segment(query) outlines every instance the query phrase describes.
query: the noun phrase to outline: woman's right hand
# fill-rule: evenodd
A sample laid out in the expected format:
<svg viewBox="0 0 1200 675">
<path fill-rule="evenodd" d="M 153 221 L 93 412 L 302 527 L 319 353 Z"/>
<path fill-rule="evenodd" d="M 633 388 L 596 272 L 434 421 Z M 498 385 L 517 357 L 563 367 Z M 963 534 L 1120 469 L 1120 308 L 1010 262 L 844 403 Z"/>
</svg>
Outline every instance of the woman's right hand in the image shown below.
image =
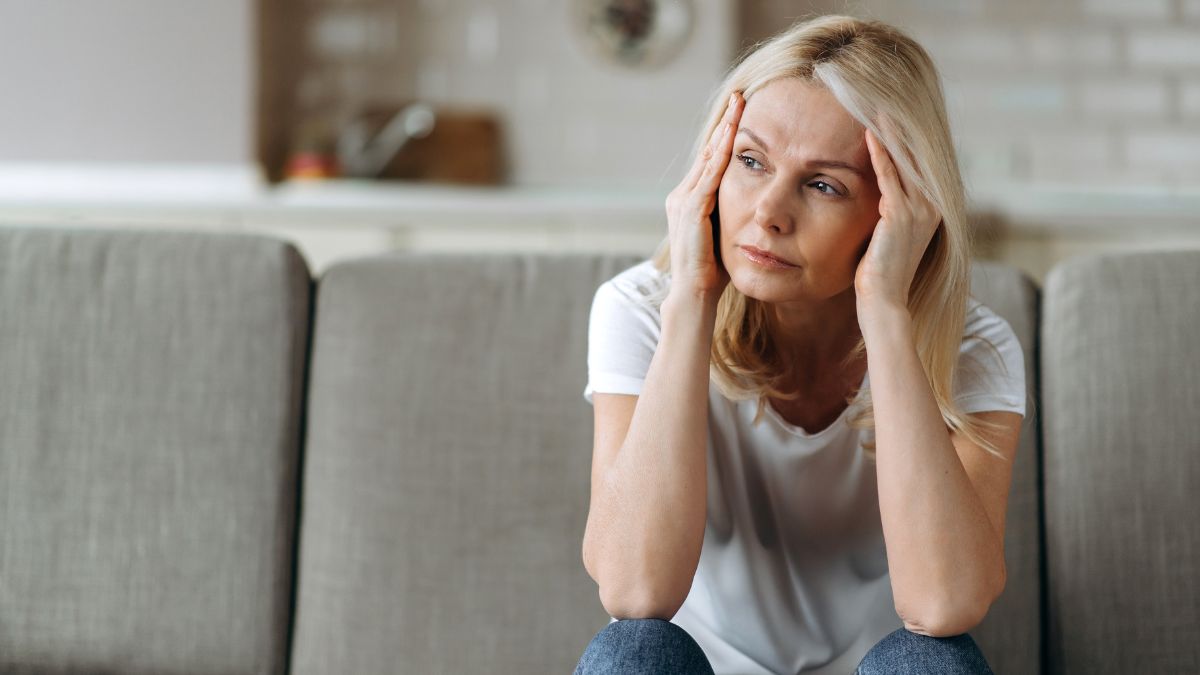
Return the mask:
<svg viewBox="0 0 1200 675">
<path fill-rule="evenodd" d="M 687 175 L 666 198 L 671 264 L 671 294 L 679 293 L 696 298 L 703 298 L 715 303 L 730 280 L 728 272 L 717 260 L 715 252 L 720 247 L 720 241 L 714 241 L 711 217 L 717 201 L 717 192 L 731 157 L 733 141 L 744 105 L 744 100 L 739 92 L 734 92 L 728 102 L 725 112 Z"/>
</svg>

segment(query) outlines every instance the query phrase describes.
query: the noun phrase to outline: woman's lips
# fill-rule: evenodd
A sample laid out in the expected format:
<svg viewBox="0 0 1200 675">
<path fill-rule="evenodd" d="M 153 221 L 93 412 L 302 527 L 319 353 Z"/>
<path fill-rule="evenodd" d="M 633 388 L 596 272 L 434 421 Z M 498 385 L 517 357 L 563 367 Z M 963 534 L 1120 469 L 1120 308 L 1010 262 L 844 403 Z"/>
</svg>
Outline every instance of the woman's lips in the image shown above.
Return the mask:
<svg viewBox="0 0 1200 675">
<path fill-rule="evenodd" d="M 767 253 L 753 247 L 741 246 L 742 253 L 750 260 L 763 267 L 770 269 L 794 269 L 798 267 L 771 256 Z"/>
</svg>

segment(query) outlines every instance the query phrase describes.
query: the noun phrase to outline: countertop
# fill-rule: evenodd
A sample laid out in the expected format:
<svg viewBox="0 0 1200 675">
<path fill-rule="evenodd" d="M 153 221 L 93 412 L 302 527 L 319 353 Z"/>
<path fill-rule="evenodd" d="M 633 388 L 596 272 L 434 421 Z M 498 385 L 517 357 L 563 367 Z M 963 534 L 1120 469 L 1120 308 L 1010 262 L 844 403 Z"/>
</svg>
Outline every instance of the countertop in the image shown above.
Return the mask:
<svg viewBox="0 0 1200 675">
<path fill-rule="evenodd" d="M 662 227 L 664 201 L 672 185 L 652 188 L 524 186 L 475 187 L 346 179 L 289 182 L 273 185 L 263 181 L 255 167 L 15 164 L 0 164 L 0 222 L 30 223 L 131 218 L 222 223 L 232 226 L 285 223 L 297 227 L 337 224 L 346 227 L 431 227 L 461 223 L 568 228 L 596 224 L 624 224 L 629 227 Z M 1200 228 L 1200 186 L 1193 190 L 1171 190 L 1146 187 L 1097 188 L 1049 184 L 992 183 L 969 187 L 968 198 L 974 212 L 996 215 L 1013 231 L 1040 232 L 1121 227 Z"/>
</svg>

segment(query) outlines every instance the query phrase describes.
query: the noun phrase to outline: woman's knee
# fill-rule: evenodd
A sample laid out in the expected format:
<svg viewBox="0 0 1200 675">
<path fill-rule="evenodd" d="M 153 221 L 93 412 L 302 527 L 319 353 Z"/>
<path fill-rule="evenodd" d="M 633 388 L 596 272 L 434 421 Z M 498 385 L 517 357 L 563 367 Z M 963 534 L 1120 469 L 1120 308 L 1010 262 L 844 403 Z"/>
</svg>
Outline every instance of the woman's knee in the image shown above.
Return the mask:
<svg viewBox="0 0 1200 675">
<path fill-rule="evenodd" d="M 940 638 L 917 634 L 902 628 L 894 631 L 875 644 L 860 663 L 854 675 L 879 675 L 883 674 L 900 675 L 919 674 L 972 675 L 993 675 L 981 651 L 969 634 Z"/>
<path fill-rule="evenodd" d="M 712 675 L 713 670 L 702 650 L 692 637 L 682 627 L 662 619 L 623 619 L 611 623 L 600 631 L 587 646 L 575 670 L 573 675 L 596 675 L 612 673 L 649 674 L 667 673 Z"/>
</svg>

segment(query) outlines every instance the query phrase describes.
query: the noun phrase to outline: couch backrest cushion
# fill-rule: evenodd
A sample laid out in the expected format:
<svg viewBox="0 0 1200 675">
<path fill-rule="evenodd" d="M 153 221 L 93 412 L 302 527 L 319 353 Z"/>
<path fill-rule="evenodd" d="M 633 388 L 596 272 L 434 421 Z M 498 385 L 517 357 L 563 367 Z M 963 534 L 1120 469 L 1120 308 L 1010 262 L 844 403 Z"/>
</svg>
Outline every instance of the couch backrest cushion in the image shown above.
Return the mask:
<svg viewBox="0 0 1200 675">
<path fill-rule="evenodd" d="M 0 672 L 282 673 L 285 666 L 294 534 L 295 489 L 311 283 L 305 261 L 289 243 L 251 235 L 65 228 L 0 228 L 0 619 Z"/>
<path fill-rule="evenodd" d="M 1200 250 L 1091 255 L 1063 262 L 1048 274 L 1045 286 L 1042 338 L 1049 663 L 1054 673 L 1200 672 L 1200 510 L 1196 487 L 1200 485 L 1200 351 L 1196 350 L 1200 333 Z"/>
<path fill-rule="evenodd" d="M 589 639 L 610 620 L 582 566 L 580 549 L 590 487 L 592 411 L 580 397 L 586 378 L 586 321 L 596 286 L 639 260 L 629 256 L 476 256 L 397 253 L 333 265 L 319 282 L 309 400 L 293 669 L 298 674 L 406 669 L 415 672 L 563 672 L 573 668 Z M 1009 587 L 982 630 L 981 645 L 991 645 L 990 658 L 1010 672 L 1037 672 L 1039 635 L 1035 425 L 1029 422 L 1016 467 L 1008 526 Z M 975 295 L 1011 322 L 1028 356 L 1034 352 L 1037 296 L 1032 282 L 1012 268 L 983 262 L 975 267 Z M 1034 390 L 1033 357 L 1027 359 L 1027 379 Z"/>
<path fill-rule="evenodd" d="M 308 415 L 293 670 L 299 674 L 374 672 L 570 672 L 594 633 L 609 621 L 580 559 L 590 488 L 592 411 L 585 401 L 587 319 L 595 287 L 637 259 L 564 255 L 394 254 L 331 265 L 319 282 Z"/>
<path fill-rule="evenodd" d="M 973 264 L 972 294 L 1009 323 L 1019 340 L 1025 357 L 1026 409 L 1019 446 L 1014 464 L 1006 518 L 1005 541 L 1007 581 L 1004 593 L 993 605 L 983 623 L 971 632 L 996 673 L 1039 673 L 1041 666 L 1042 623 L 1041 618 L 1039 479 L 1039 405 L 1037 401 L 1037 321 L 1039 290 L 1029 277 L 1011 266 L 993 262 L 978 261 Z"/>
</svg>

